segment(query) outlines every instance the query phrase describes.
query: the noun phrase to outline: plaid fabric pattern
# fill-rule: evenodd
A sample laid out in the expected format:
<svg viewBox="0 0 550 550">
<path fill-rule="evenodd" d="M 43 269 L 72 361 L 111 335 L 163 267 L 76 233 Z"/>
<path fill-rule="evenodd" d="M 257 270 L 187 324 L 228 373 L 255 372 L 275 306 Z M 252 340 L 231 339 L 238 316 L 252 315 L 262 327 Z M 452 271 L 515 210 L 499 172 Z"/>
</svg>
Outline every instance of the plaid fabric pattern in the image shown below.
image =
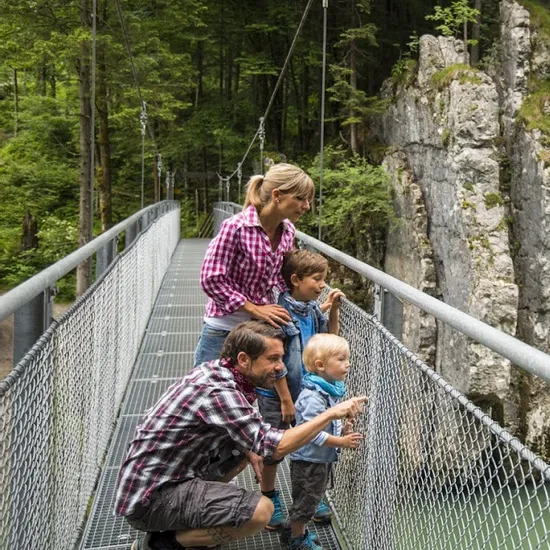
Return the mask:
<svg viewBox="0 0 550 550">
<path fill-rule="evenodd" d="M 275 304 L 274 288 L 280 291 L 286 290 L 286 285 L 280 274 L 284 254 L 294 247 L 295 228 L 290 221 L 284 219 L 281 239 L 276 251 L 272 250 L 269 238 L 261 224 L 255 207 L 250 206 L 242 212 L 233 216 L 222 223 L 219 234 L 212 240 L 207 250 L 201 271 L 201 287 L 210 299 L 206 308 L 206 317 L 218 317 L 232 313 L 244 305 L 247 299 L 256 305 Z"/>
<path fill-rule="evenodd" d="M 221 366 L 219 361 L 213 361 L 196 367 L 170 387 L 145 417 L 143 423 L 138 426 L 136 434 L 118 477 L 115 511 L 117 515 L 126 516 L 133 512 L 137 503 L 147 505 L 152 493 L 163 484 L 206 476 L 211 463 L 219 457 L 221 450 L 249 450 L 261 456 L 269 456 L 274 452 L 280 441 L 284 432 L 264 423 L 259 413 L 248 401 L 233 376 L 232 370 Z"/>
</svg>

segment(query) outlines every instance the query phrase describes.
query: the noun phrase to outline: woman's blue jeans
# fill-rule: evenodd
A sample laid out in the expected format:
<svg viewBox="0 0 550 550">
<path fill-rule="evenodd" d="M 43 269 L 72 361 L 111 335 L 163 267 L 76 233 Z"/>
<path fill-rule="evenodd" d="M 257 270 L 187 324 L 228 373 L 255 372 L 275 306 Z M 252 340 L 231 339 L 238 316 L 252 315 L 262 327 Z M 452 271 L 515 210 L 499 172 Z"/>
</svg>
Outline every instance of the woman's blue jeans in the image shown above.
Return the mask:
<svg viewBox="0 0 550 550">
<path fill-rule="evenodd" d="M 197 345 L 194 356 L 194 365 L 198 365 L 213 360 L 219 359 L 223 344 L 229 333 L 229 331 L 213 328 L 204 323 Z"/>
</svg>

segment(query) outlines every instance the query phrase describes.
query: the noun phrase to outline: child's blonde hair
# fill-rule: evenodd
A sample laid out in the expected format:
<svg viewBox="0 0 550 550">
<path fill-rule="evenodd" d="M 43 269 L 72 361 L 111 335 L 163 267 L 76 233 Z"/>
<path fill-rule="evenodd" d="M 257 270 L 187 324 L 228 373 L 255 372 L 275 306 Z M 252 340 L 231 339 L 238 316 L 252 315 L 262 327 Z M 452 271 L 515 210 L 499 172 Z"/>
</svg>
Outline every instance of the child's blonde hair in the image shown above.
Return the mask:
<svg viewBox="0 0 550 550">
<path fill-rule="evenodd" d="M 329 357 L 341 353 L 350 353 L 348 342 L 343 338 L 337 335 L 328 333 L 321 333 L 313 336 L 308 342 L 303 352 L 303 362 L 305 367 L 308 372 L 317 373 L 315 362 L 318 360 L 325 363 Z"/>
<path fill-rule="evenodd" d="M 314 196 L 315 190 L 314 184 L 310 177 L 301 169 L 293 165 L 284 163 L 280 163 L 272 166 L 265 175 L 258 175 L 252 176 L 247 185 L 247 191 L 244 203 L 244 208 L 252 205 L 259 211 L 268 203 L 271 198 L 273 190 L 278 189 L 283 193 L 288 193 L 308 199 L 311 202 Z"/>
</svg>

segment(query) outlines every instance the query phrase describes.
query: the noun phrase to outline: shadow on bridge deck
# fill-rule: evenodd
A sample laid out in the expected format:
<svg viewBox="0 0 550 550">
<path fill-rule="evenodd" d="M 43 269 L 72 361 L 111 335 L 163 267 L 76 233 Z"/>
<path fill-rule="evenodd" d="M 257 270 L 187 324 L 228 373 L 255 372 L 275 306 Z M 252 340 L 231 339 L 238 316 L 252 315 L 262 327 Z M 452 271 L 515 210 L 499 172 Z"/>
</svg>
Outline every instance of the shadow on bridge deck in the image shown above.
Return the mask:
<svg viewBox="0 0 550 550">
<path fill-rule="evenodd" d="M 157 297 L 125 397 L 95 497 L 92 511 L 88 521 L 82 543 L 81 550 L 128 550 L 137 533 L 125 520 L 114 516 L 115 485 L 119 467 L 124 457 L 137 425 L 144 411 L 153 405 L 164 391 L 178 378 L 186 374 L 192 366 L 193 351 L 201 328 L 206 297 L 199 287 L 199 273 L 208 240 L 181 240 L 176 250 Z M 251 538 L 227 545 L 227 550 L 264 550 L 281 548 L 276 534 L 264 532 Z M 314 526 L 324 549 L 341 549 L 331 526 Z M 290 503 L 290 494 L 288 466 L 285 462 L 279 472 L 279 486 L 288 507 Z M 240 484 L 252 489 L 258 488 L 252 480 L 251 469 L 247 468 L 239 477 Z"/>
</svg>

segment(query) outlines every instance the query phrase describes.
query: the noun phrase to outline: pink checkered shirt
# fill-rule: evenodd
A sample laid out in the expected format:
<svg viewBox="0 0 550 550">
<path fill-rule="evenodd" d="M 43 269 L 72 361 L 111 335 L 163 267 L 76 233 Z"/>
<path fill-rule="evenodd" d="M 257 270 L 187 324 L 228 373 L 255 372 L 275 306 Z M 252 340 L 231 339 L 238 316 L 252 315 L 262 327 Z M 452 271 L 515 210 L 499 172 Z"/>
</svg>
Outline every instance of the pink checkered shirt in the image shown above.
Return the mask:
<svg viewBox="0 0 550 550">
<path fill-rule="evenodd" d="M 269 238 L 261 224 L 255 207 L 250 206 L 222 223 L 219 234 L 212 240 L 208 248 L 202 265 L 200 282 L 203 290 L 210 298 L 206 308 L 206 317 L 218 317 L 235 312 L 248 300 L 256 305 L 275 304 L 274 288 L 282 291 L 287 290 L 286 285 L 280 274 L 284 253 L 294 248 L 295 228 L 290 221 L 284 219 L 281 239 L 276 251 L 273 252 Z"/>
</svg>

